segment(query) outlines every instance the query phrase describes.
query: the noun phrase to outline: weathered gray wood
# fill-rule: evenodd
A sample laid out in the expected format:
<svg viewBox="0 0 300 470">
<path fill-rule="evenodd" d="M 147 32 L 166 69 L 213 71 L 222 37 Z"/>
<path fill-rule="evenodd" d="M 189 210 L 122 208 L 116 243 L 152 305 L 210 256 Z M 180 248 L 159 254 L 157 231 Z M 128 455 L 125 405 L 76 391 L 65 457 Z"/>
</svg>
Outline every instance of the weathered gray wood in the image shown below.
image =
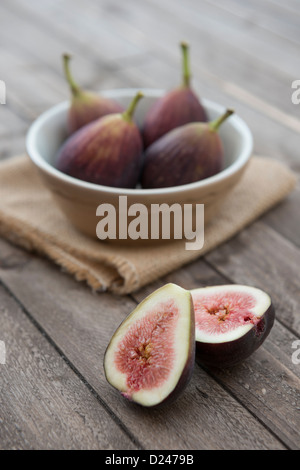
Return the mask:
<svg viewBox="0 0 300 470">
<path fill-rule="evenodd" d="M 0 339 L 5 342 L 6 350 L 6 364 L 0 364 L 0 398 L 1 406 L 0 419 L 1 423 L 0 432 L 0 449 L 110 449 L 114 448 L 137 449 L 135 445 L 130 438 L 118 425 L 89 390 L 70 368 L 21 310 L 19 306 L 0 284 Z"/>
<path fill-rule="evenodd" d="M 299 209 L 300 205 L 300 189 L 299 184 L 297 187 L 289 197 L 279 205 L 275 208 L 268 212 L 263 218 L 263 222 L 271 226 L 274 230 L 282 235 L 287 239 L 294 243 L 300 249 L 300 213 Z"/>
<path fill-rule="evenodd" d="M 20 266 L 13 260 L 10 269 L 0 269 L 0 277 L 14 294 L 31 313 L 34 318 L 77 369 L 98 393 L 131 433 L 147 448 L 174 449 L 213 448 L 218 449 L 235 448 L 248 449 L 282 448 L 282 444 L 273 437 L 235 398 L 231 396 L 204 371 L 200 368 L 196 367 L 190 384 L 180 398 L 173 404 L 161 410 L 153 411 L 130 405 L 114 390 L 105 381 L 102 364 L 104 352 L 111 336 L 120 322 L 137 305 L 129 297 L 121 298 L 106 294 L 94 295 L 84 285 L 80 285 L 68 276 L 58 272 L 56 268 L 39 259 L 32 258 L 25 264 L 21 256 Z M 13 254 L 10 246 L 5 262 L 9 266 L 9 259 Z M 6 252 L 7 243 L 1 242 L 2 253 Z"/>
<path fill-rule="evenodd" d="M 295 45 L 282 47 L 276 47 L 277 38 L 260 29 L 248 28 L 240 21 L 222 10 L 204 2 L 179 2 L 175 4 L 170 0 L 162 2 L 152 0 L 139 5 L 132 1 L 126 4 L 126 8 L 123 15 L 111 15 L 109 9 L 103 11 L 111 25 L 120 33 L 129 37 L 133 41 L 141 39 L 149 44 L 149 48 L 156 50 L 156 55 L 161 58 L 165 55 L 165 60 L 179 62 L 179 53 L 177 45 L 181 39 L 187 39 L 191 43 L 194 72 L 201 70 L 200 80 L 205 78 L 213 82 L 219 79 L 230 82 L 272 104 L 277 104 L 296 116 L 296 108 L 291 104 L 290 95 L 290 84 L 297 74 L 297 49 Z M 161 26 L 159 35 L 152 34 Z"/>
<path fill-rule="evenodd" d="M 281 5 L 266 1 L 262 2 L 258 0 L 248 0 L 245 2 L 240 2 L 237 0 L 205 0 L 213 5 L 235 16 L 246 24 L 250 25 L 254 25 L 269 32 L 273 35 L 278 36 L 284 45 L 284 39 L 300 45 L 299 28 L 299 18 L 287 8 L 283 8 L 285 3 L 289 4 L 291 2 L 281 2 Z"/>
<path fill-rule="evenodd" d="M 300 366 L 292 363 L 293 343 L 298 340 L 299 336 L 292 333 L 276 321 L 274 326 L 269 336 L 261 348 L 240 365 L 224 370 L 208 369 L 209 373 L 228 390 L 248 409 L 256 416 L 290 447 L 297 449 L 300 445 L 300 439 L 298 431 L 300 423 L 299 409 L 300 405 Z M 224 270 L 224 277 L 211 269 L 210 265 L 205 262 L 197 261 L 182 269 L 163 278 L 163 282 L 175 282 L 185 288 L 190 289 L 210 285 L 224 284 L 239 281 Z M 137 301 L 141 301 L 145 295 L 149 294 L 159 285 L 157 281 L 134 295 Z M 263 284 L 260 278 L 256 278 L 256 285 L 261 288 Z M 255 281 L 251 278 L 241 282 L 245 282 L 253 285 Z M 278 318 L 281 318 L 284 312 L 278 311 Z M 290 301 L 295 303 L 295 297 Z"/>
<path fill-rule="evenodd" d="M 291 90 L 286 78 L 282 80 L 279 88 L 271 85 L 270 81 L 265 83 L 261 80 L 277 80 L 278 74 L 263 69 L 259 74 L 256 65 L 253 77 L 249 79 L 250 61 L 238 56 L 232 51 L 226 51 L 220 52 L 220 57 L 227 57 L 227 62 L 220 61 L 220 69 L 212 70 L 212 63 L 206 64 L 208 57 L 199 55 L 205 52 L 200 48 L 192 48 L 192 54 L 195 84 L 201 95 L 209 97 L 227 105 L 233 105 L 237 111 L 249 124 L 255 136 L 255 150 L 274 157 L 279 154 L 289 163 L 293 160 L 295 168 L 299 160 L 296 154 L 298 134 L 294 132 L 285 131 L 281 124 L 287 125 L 289 121 L 288 114 L 298 114 L 297 106 L 291 103 Z M 134 79 L 136 86 L 149 82 L 148 77 L 153 77 L 152 86 L 160 86 L 167 87 L 171 85 L 171 77 L 174 84 L 179 78 L 179 49 L 168 44 L 157 44 L 162 41 L 154 35 L 146 35 L 144 31 L 139 31 L 149 48 L 157 49 L 157 53 L 149 52 L 149 65 L 144 61 L 133 69 L 131 76 L 128 57 L 117 70 L 108 70 L 108 56 L 103 60 L 105 79 L 97 78 L 92 79 L 93 83 L 101 86 L 130 86 Z M 47 69 L 42 73 L 45 78 L 49 73 L 48 82 L 55 82 L 55 88 L 59 92 L 57 98 L 52 99 L 53 104 L 59 99 L 60 93 L 68 96 L 61 74 L 59 60 L 61 52 L 56 44 L 57 60 L 51 60 L 53 71 Z M 129 35 L 133 30 L 132 25 L 129 20 L 133 21 L 130 15 L 125 15 L 126 20 L 109 16 L 110 9 L 107 13 L 113 26 L 118 33 L 124 36 Z M 49 84 L 42 85 L 43 79 L 39 85 L 41 91 L 37 99 L 38 107 L 33 109 L 34 117 L 40 111 L 47 108 L 47 104 L 51 98 Z M 49 16 L 47 22 L 48 28 L 52 30 L 51 39 L 55 35 L 56 27 Z M 225 66 L 233 74 L 235 83 L 226 82 L 232 78 L 224 76 Z M 79 72 L 86 69 L 86 64 L 80 55 L 80 67 L 75 66 Z M 137 44 L 140 40 L 140 34 L 132 35 L 131 40 Z M 291 122 L 292 129 L 300 128 L 296 121 Z M 254 94 L 258 94 L 262 93 L 260 101 L 256 102 Z M 40 18 L 43 13 L 37 9 L 33 9 Z M 276 108 L 272 108 L 274 100 L 279 100 Z M 231 60 L 235 60 L 235 66 L 231 63 L 226 63 Z M 277 123 L 270 122 L 270 117 L 274 119 Z M 225 46 L 220 42 L 218 49 Z M 253 105 L 258 111 L 250 110 Z M 264 117 L 261 113 L 267 113 L 268 118 Z M 280 112 L 285 106 L 285 113 Z M 42 46 L 49 48 L 51 44 Z M 19 101 L 24 101 L 20 95 Z M 92 58 L 89 62 L 93 65 Z M 94 70 L 94 78 L 97 75 Z M 55 74 L 59 75 L 55 80 Z M 265 67 L 264 61 L 261 66 Z M 129 66 L 129 75 L 127 72 Z M 167 77 L 163 79 L 166 73 Z"/>
<path fill-rule="evenodd" d="M 179 60 L 178 41 L 178 30 L 192 41 L 195 66 L 207 80 L 215 81 L 219 78 L 237 85 L 232 92 L 238 94 L 238 87 L 250 92 L 249 105 L 255 95 L 285 111 L 298 117 L 297 109 L 291 102 L 291 81 L 295 79 L 297 72 L 296 60 L 297 56 L 295 47 L 288 55 L 288 45 L 283 48 L 276 47 L 272 36 L 264 32 L 261 38 L 242 26 L 242 22 L 237 20 L 221 8 L 217 8 L 204 2 L 199 5 L 185 5 L 187 3 L 161 2 L 153 1 L 141 4 L 133 1 L 121 7 L 118 3 L 97 6 L 92 2 L 70 2 L 70 9 L 60 7 L 59 13 L 50 7 L 50 12 L 60 14 L 60 17 L 68 14 L 72 20 L 74 15 L 84 11 L 84 20 L 81 25 L 85 33 L 84 38 L 90 34 L 90 25 L 93 25 L 95 15 L 101 16 L 105 22 L 105 32 L 108 24 L 110 30 L 115 31 L 115 36 L 124 38 L 118 44 L 118 56 L 114 55 L 114 43 L 104 42 L 110 46 L 96 51 L 106 66 L 111 59 L 119 68 L 123 49 L 128 43 L 137 48 L 144 46 L 142 50 L 137 49 L 133 57 L 139 56 L 143 52 L 150 56 L 153 49 L 157 51 L 155 55 L 168 61 L 172 58 L 173 62 Z M 61 34 L 64 41 L 69 39 L 63 26 L 52 21 L 51 14 L 46 18 L 40 4 L 36 2 L 28 5 L 23 13 L 31 21 L 35 18 L 48 28 L 52 32 L 51 36 Z M 67 29 L 74 44 L 78 42 L 79 32 Z M 16 13 L 20 12 L 19 3 L 14 0 L 8 4 L 14 7 Z M 286 67 L 282 60 L 287 60 L 289 66 L 293 67 L 288 77 Z M 273 55 L 276 60 L 276 69 L 273 63 L 268 65 L 268 59 Z M 161 20 L 160 35 L 149 34 L 158 28 Z M 246 35 L 243 42 L 236 40 L 236 35 Z M 259 45 L 249 47 L 249 41 L 259 41 Z M 86 52 L 91 55 L 94 45 L 94 40 Z M 131 55 L 126 53 L 126 64 L 130 63 Z M 223 29 L 230 27 L 230 34 Z M 98 32 L 99 41 L 103 42 L 99 36 L 102 32 Z M 273 54 L 270 53 L 269 47 L 273 48 Z M 205 44 L 205 48 L 197 45 Z M 56 63 L 53 58 L 52 63 Z"/>
<path fill-rule="evenodd" d="M 282 2 L 279 0 L 267 0 L 269 4 L 273 4 L 281 8 L 279 9 L 287 10 L 288 12 L 293 14 L 297 16 L 299 15 L 299 7 L 298 0 L 289 0 L 286 2 Z"/>
<path fill-rule="evenodd" d="M 22 133 L 21 135 L 11 136 L 4 136 L 0 138 L 0 160 L 3 160 L 12 156 L 24 154 L 25 142 L 25 137 Z"/>
<path fill-rule="evenodd" d="M 299 408 L 300 404 L 299 399 L 300 390 L 299 371 L 297 375 L 293 374 L 290 370 L 283 367 L 282 363 L 276 360 L 272 353 L 271 355 L 267 349 L 272 346 L 272 335 L 267 341 L 266 347 L 253 354 L 247 361 L 229 370 L 211 370 L 210 372 L 213 377 L 221 381 L 231 393 L 238 396 L 241 401 L 258 419 L 262 419 L 265 425 L 267 426 L 292 449 L 299 449 L 300 445 L 299 426 Z M 291 349 L 292 341 L 289 346 L 292 353 Z M 295 406 L 290 406 L 292 402 Z M 289 359 L 291 362 L 291 355 Z"/>
<path fill-rule="evenodd" d="M 132 297 L 119 298 L 108 295 L 92 295 L 88 289 L 59 272 L 58 268 L 0 241 L 0 276 L 28 311 L 28 318 L 5 293 L 0 295 L 9 306 L 9 317 L 5 317 L 6 329 L 20 336 L 27 355 L 20 359 L 19 346 L 14 342 L 16 363 L 31 374 L 29 386 L 22 375 L 21 388 L 15 370 L 7 371 L 7 380 L 30 401 L 35 400 L 35 415 L 29 416 L 11 396 L 4 410 L 13 419 L 5 428 L 4 447 L 55 447 L 57 442 L 63 447 L 106 447 L 111 438 L 111 448 L 119 448 L 119 436 L 126 449 L 134 445 L 135 439 L 148 448 L 299 448 L 299 366 L 291 363 L 291 344 L 299 335 L 299 213 L 300 193 L 298 188 L 289 198 L 251 227 L 206 257 L 206 261 L 197 262 L 146 287 Z M 3 66 L 1 78 L 7 82 L 9 103 L 0 109 L 0 159 L 23 151 L 26 128 L 39 113 L 69 96 L 61 68 L 60 55 L 68 49 L 76 58 L 73 64 L 74 73 L 82 85 L 98 89 L 135 86 L 167 88 L 177 85 L 180 75 L 180 53 L 177 44 L 182 38 L 190 41 L 195 90 L 201 95 L 233 108 L 246 120 L 254 134 L 255 152 L 283 160 L 300 174 L 299 151 L 299 108 L 291 103 L 291 81 L 299 77 L 299 29 L 300 17 L 296 0 L 289 0 L 283 3 L 276 0 L 240 2 L 236 0 L 178 1 L 162 0 L 96 2 L 92 0 L 32 1 L 9 0 L 1 3 L 0 49 Z M 102 368 L 103 352 L 118 322 L 148 293 L 168 280 L 188 288 L 227 282 L 255 284 L 269 291 L 275 302 L 278 320 L 265 344 L 247 362 L 231 371 L 206 371 L 197 366 L 191 383 L 178 403 L 161 412 L 151 412 L 128 405 L 105 381 Z M 110 419 L 99 403 L 60 357 L 62 352 L 93 388 L 114 418 Z M 78 437 L 70 436 L 68 426 L 74 419 Z M 98 434 L 100 418 L 104 414 L 108 426 Z M 38 399 L 54 395 L 53 408 Z M 43 371 L 31 369 L 31 353 L 37 365 L 43 364 Z M 87 419 L 87 435 L 80 439 L 86 428 L 80 423 L 79 414 Z M 55 415 L 53 434 L 45 432 Z M 44 338 L 36 329 L 35 320 L 48 337 Z M 56 364 L 41 360 L 43 353 Z M 57 367 L 64 372 L 57 379 L 55 373 Z M 38 439 L 35 434 L 36 430 L 42 431 Z"/>
<path fill-rule="evenodd" d="M 115 33 L 97 12 L 97 4 L 81 5 L 79 11 L 77 3 L 63 4 L 52 2 L 42 5 L 37 2 L 26 6 L 18 0 L 14 3 L 6 2 L 3 6 L 3 15 L 7 20 L 14 19 L 15 27 L 25 32 L 28 24 L 31 24 L 31 34 L 27 36 L 27 40 L 23 45 L 13 38 L 8 28 L 3 29 L 2 34 L 5 38 L 10 39 L 28 54 L 39 58 L 40 62 L 55 65 L 58 57 L 68 46 L 71 52 L 81 52 L 83 61 L 85 57 L 87 70 L 96 70 L 98 60 L 107 61 L 106 66 L 111 62 L 145 52 L 141 46 L 135 45 L 121 36 Z M 44 33 L 45 29 L 55 29 L 55 36 L 50 37 Z M 77 69 L 82 79 L 87 71 Z M 40 38 L 47 43 L 36 43 Z M 47 56 L 42 53 L 45 47 L 47 51 Z M 60 21 L 54 21 L 56 16 L 60 18 Z M 45 7 L 49 9 L 46 15 Z M 72 22 L 72 28 L 68 27 Z M 23 24 L 25 19 L 27 23 Z"/>
<path fill-rule="evenodd" d="M 14 113 L 14 112 L 9 106 L 10 97 L 8 94 L 7 98 L 7 104 L 0 105 L 0 137 L 8 136 L 12 139 L 14 136 L 26 131 L 27 127 L 26 123 Z"/>
</svg>

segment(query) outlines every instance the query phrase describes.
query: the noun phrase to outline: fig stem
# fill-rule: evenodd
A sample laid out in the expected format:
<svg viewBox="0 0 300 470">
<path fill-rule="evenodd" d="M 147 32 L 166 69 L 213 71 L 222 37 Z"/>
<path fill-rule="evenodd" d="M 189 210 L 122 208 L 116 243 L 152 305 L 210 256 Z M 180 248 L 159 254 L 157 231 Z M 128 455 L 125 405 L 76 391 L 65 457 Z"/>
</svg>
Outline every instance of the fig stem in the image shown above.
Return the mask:
<svg viewBox="0 0 300 470">
<path fill-rule="evenodd" d="M 182 63 L 183 71 L 183 85 L 186 87 L 190 87 L 191 74 L 190 70 L 189 59 L 189 46 L 187 42 L 183 41 L 182 41 L 180 45 L 182 50 L 183 64 Z"/>
<path fill-rule="evenodd" d="M 80 94 L 81 90 L 81 88 L 77 85 L 73 79 L 72 75 L 71 75 L 69 63 L 70 63 L 71 57 L 69 54 L 63 54 L 63 63 L 65 76 L 70 86 L 73 96 Z"/>
<path fill-rule="evenodd" d="M 123 119 L 129 122 L 132 121 L 132 118 L 136 107 L 138 102 L 144 96 L 142 92 L 139 91 L 132 100 L 128 107 L 122 114 Z"/>
<path fill-rule="evenodd" d="M 218 130 L 220 126 L 227 118 L 233 114 L 234 114 L 234 110 L 232 109 L 227 109 L 226 112 L 215 120 L 209 123 L 209 126 L 211 130 L 216 131 Z"/>
</svg>

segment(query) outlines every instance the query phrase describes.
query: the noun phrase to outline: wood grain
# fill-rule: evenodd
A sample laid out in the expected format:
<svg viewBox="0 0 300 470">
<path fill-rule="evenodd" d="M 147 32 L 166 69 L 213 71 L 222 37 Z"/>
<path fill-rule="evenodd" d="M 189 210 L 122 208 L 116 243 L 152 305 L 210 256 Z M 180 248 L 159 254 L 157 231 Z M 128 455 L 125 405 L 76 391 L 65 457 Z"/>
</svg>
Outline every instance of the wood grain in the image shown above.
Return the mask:
<svg viewBox="0 0 300 470">
<path fill-rule="evenodd" d="M 226 390 L 230 390 L 234 397 L 256 416 L 284 442 L 291 448 L 296 449 L 300 446 L 299 434 L 297 430 L 300 424 L 299 413 L 294 412 L 296 406 L 297 411 L 300 406 L 300 367 L 292 363 L 292 343 L 299 339 L 299 334 L 292 333 L 277 320 L 271 333 L 261 348 L 242 364 L 230 369 L 221 370 L 215 369 L 206 369 L 208 373 L 216 379 Z M 189 266 L 165 277 L 162 282 L 175 282 L 187 289 L 191 289 L 210 285 L 229 284 L 234 282 L 243 284 L 243 280 L 236 279 L 233 273 L 224 270 L 217 264 L 218 273 L 212 269 L 210 257 L 206 256 L 210 261 L 196 261 Z M 154 289 L 158 287 L 158 282 L 143 289 L 135 295 L 136 300 L 140 301 Z M 278 300 L 276 296 L 275 301 L 277 318 L 281 321 L 285 316 L 285 311 L 277 304 Z M 263 288 L 262 280 L 256 274 L 256 284 Z M 245 284 L 256 285 L 252 278 L 246 280 Z M 292 299 L 295 306 L 300 304 L 296 301 Z M 281 405 L 276 405 L 278 398 Z M 295 315 L 298 321 L 297 311 Z"/>
<path fill-rule="evenodd" d="M 111 336 L 121 321 L 137 305 L 129 298 L 120 298 L 106 294 L 91 296 L 90 291 L 85 286 L 77 284 L 67 276 L 57 272 L 57 269 L 38 259 L 31 259 L 26 266 L 0 270 L 0 277 L 10 290 L 31 313 L 41 327 L 99 395 L 104 399 L 107 406 L 124 424 L 129 431 L 147 448 L 176 449 L 208 448 L 215 449 L 238 448 L 245 449 L 250 447 L 255 449 L 282 448 L 282 444 L 278 441 L 262 425 L 258 426 L 255 418 L 234 397 L 230 395 L 201 368 L 196 367 L 191 382 L 182 396 L 173 404 L 162 410 L 152 411 L 128 404 L 123 398 L 106 383 L 102 365 L 104 352 Z M 149 434 L 149 429 L 156 430 Z M 0 246 L 5 249 L 3 242 Z"/>
<path fill-rule="evenodd" d="M 0 331 L 8 346 L 8 363 L 1 367 L 1 448 L 30 448 L 193 449 L 299 449 L 299 382 L 300 366 L 291 362 L 292 343 L 300 337 L 299 306 L 300 221 L 299 217 L 300 187 L 288 198 L 255 223 L 202 259 L 157 281 L 131 296 L 123 297 L 92 293 L 85 285 L 78 283 L 48 262 L 0 240 Z M 299 35 L 300 17 L 297 0 L 278 1 L 192 0 L 99 1 L 89 0 L 36 1 L 4 0 L 1 4 L 0 51 L 3 65 L 0 78 L 7 84 L 7 104 L 0 107 L 0 160 L 25 151 L 25 136 L 30 123 L 42 112 L 70 96 L 62 73 L 61 54 L 69 51 L 75 56 L 71 67 L 81 86 L 98 90 L 119 87 L 140 87 L 171 88 L 180 82 L 180 60 L 179 41 L 186 38 L 190 43 L 194 87 L 199 95 L 231 107 L 247 122 L 254 136 L 254 153 L 279 159 L 300 174 L 299 152 L 300 108 L 291 102 L 291 82 L 299 77 Z M 231 370 L 205 369 L 197 364 L 191 381 L 181 398 L 164 410 L 152 412 L 128 404 L 105 381 L 102 364 L 105 348 L 118 323 L 148 294 L 166 282 L 175 282 L 187 288 L 216 284 L 241 283 L 256 285 L 270 292 L 276 308 L 277 319 L 270 335 L 262 347 L 245 362 Z"/>
<path fill-rule="evenodd" d="M 1 340 L 5 342 L 6 348 L 6 363 L 0 365 L 1 413 L 0 449 L 111 449 L 115 447 L 126 449 L 136 449 L 136 445 L 125 432 L 121 429 L 98 401 L 44 337 L 34 326 L 11 296 L 0 286 L 0 304 Z"/>
</svg>

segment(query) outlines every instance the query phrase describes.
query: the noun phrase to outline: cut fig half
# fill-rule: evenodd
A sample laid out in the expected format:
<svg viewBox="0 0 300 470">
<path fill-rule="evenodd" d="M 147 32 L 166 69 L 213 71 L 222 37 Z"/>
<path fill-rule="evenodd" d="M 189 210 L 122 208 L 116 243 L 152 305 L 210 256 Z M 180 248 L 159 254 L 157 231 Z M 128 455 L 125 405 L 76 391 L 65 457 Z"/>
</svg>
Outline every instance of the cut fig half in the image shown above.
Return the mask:
<svg viewBox="0 0 300 470">
<path fill-rule="evenodd" d="M 107 348 L 104 359 L 104 368 L 107 381 L 114 387 L 120 391 L 124 397 L 143 406 L 152 407 L 175 399 L 187 384 L 192 374 L 195 358 L 195 326 L 193 304 L 190 292 L 174 284 L 168 284 L 155 291 L 140 303 L 135 309 L 121 324 L 113 336 Z"/>
<path fill-rule="evenodd" d="M 242 361 L 248 357 L 261 345 L 268 335 L 274 323 L 275 313 L 270 296 L 265 292 L 257 288 L 243 285 L 221 285 L 196 289 L 191 291 L 194 305 L 195 315 L 196 341 L 196 351 L 198 360 L 205 365 L 216 367 L 226 367 L 234 365 Z"/>
</svg>

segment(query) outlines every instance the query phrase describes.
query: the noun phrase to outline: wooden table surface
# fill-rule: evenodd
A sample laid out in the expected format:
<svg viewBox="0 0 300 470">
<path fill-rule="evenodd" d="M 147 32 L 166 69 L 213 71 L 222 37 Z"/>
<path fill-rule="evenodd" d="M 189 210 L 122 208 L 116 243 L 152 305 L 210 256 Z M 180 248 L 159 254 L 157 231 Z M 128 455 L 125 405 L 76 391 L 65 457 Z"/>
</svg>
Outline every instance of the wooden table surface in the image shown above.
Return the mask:
<svg viewBox="0 0 300 470">
<path fill-rule="evenodd" d="M 300 246 L 300 192 L 298 187 L 286 200 L 232 239 L 204 257 L 132 295 L 120 297 L 105 293 L 95 293 L 38 255 L 30 254 L 0 239 L 0 339 L 6 344 L 6 363 L 0 366 L 0 448 L 5 449 L 186 449 L 300 449 L 300 363 L 294 347 L 300 335 L 300 292 L 299 288 Z M 232 107 L 248 124 L 254 134 L 255 152 L 284 162 L 296 172 L 300 172 L 299 144 L 300 106 L 292 103 L 292 82 L 300 77 L 300 13 L 298 0 L 203 0 L 125 0 L 42 0 L 2 0 L 0 8 L 1 79 L 6 82 L 8 104 L 0 106 L 0 159 L 24 152 L 25 135 L 30 124 L 40 113 L 70 96 L 61 69 L 61 54 L 68 51 L 74 55 L 73 72 L 84 87 L 98 90 L 119 87 L 145 87 L 170 88 L 177 85 L 180 75 L 180 39 L 190 42 L 194 89 L 202 96 Z M 191 288 L 225 282 L 255 285 L 270 292 L 278 315 L 273 330 L 263 346 L 242 364 L 228 370 L 205 369 L 196 364 L 192 379 L 182 396 L 172 405 L 156 411 L 130 405 L 105 381 L 102 363 L 104 351 L 113 332 L 122 319 L 153 289 L 169 281 Z"/>
</svg>

